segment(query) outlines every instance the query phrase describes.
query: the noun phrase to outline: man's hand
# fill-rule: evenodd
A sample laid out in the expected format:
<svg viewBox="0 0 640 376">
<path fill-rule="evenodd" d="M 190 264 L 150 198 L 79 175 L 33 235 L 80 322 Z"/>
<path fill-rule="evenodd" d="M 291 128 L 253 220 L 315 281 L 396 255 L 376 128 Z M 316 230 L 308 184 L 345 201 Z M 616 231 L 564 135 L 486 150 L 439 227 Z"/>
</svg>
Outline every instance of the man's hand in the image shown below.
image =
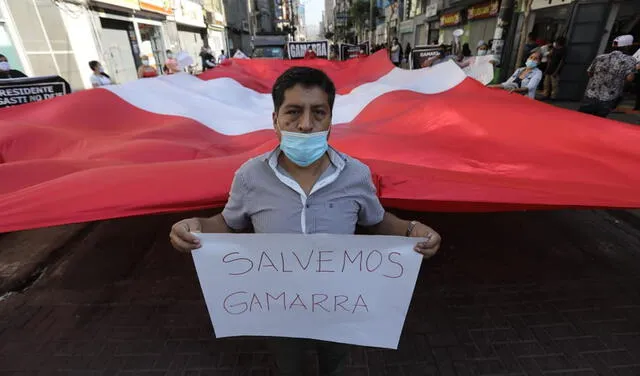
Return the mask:
<svg viewBox="0 0 640 376">
<path fill-rule="evenodd" d="M 171 243 L 176 250 L 183 252 L 189 252 L 201 247 L 200 240 L 190 232 L 200 232 L 202 231 L 200 219 L 194 218 L 190 218 L 178 222 L 173 225 L 169 236 Z"/>
<path fill-rule="evenodd" d="M 426 241 L 417 243 L 414 249 L 416 252 L 421 253 L 424 257 L 426 259 L 430 258 L 436 254 L 440 246 L 441 242 L 441 238 L 439 234 L 435 231 L 429 227 L 423 224 L 418 222 L 412 230 L 409 236 L 414 237 L 426 238 Z"/>
</svg>

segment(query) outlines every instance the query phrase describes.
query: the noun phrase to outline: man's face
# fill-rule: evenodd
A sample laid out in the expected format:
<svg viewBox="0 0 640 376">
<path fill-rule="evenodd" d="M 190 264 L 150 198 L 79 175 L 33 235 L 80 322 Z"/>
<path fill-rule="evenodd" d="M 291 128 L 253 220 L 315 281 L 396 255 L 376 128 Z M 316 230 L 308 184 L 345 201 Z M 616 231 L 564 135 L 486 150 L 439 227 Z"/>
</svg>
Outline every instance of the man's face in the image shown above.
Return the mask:
<svg viewBox="0 0 640 376">
<path fill-rule="evenodd" d="M 329 130 L 331 123 L 331 110 L 329 104 L 328 95 L 320 87 L 305 87 L 301 85 L 297 85 L 285 91 L 284 100 L 278 111 L 273 113 L 273 122 L 279 141 L 281 137 L 280 131 L 296 132 L 301 133 L 309 133 L 325 131 Z"/>
</svg>

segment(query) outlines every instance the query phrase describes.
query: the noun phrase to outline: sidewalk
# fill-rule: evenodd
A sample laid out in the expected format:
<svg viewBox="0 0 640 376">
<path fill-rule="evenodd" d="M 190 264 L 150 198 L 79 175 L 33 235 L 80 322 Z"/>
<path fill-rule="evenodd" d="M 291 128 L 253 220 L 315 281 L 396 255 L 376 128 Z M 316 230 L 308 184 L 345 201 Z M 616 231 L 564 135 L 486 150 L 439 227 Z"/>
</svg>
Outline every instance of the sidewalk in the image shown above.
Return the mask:
<svg viewBox="0 0 640 376">
<path fill-rule="evenodd" d="M 625 99 L 617 109 L 608 116 L 608 119 L 615 120 L 635 125 L 640 125 L 640 111 L 633 110 L 635 102 L 635 100 L 629 99 Z M 557 102 L 545 102 L 552 105 L 563 108 L 577 111 L 580 106 L 580 102 L 574 101 L 561 101 Z"/>
</svg>

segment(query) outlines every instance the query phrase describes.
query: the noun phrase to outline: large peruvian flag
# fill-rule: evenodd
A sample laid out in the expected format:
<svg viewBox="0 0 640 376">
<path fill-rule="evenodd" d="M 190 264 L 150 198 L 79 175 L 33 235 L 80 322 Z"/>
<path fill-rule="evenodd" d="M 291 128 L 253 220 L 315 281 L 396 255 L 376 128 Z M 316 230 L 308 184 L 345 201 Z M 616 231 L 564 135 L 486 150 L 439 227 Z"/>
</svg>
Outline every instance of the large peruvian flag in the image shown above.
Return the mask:
<svg viewBox="0 0 640 376">
<path fill-rule="evenodd" d="M 330 144 L 370 165 L 382 203 L 389 207 L 426 211 L 484 211 L 563 207 L 640 207 L 640 128 L 558 108 L 502 91 L 488 89 L 466 76 L 453 62 L 410 72 L 393 67 L 383 52 L 368 58 L 339 62 L 325 61 L 230 60 L 228 64 L 196 77 L 184 74 L 145 79 L 109 88 L 90 90 L 42 102 L 0 110 L 0 232 L 144 214 L 170 212 L 224 206 L 234 172 L 245 160 L 276 147 L 277 141 L 271 123 L 272 102 L 269 91 L 277 76 L 292 65 L 307 65 L 325 70 L 338 88 Z"/>
</svg>

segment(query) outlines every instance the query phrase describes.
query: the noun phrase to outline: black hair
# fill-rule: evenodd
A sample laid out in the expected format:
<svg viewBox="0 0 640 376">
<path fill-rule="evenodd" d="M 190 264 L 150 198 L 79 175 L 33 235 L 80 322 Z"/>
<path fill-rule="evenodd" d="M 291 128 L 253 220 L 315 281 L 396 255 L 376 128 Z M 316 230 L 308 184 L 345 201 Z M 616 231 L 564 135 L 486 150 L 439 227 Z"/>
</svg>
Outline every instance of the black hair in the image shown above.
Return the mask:
<svg viewBox="0 0 640 376">
<path fill-rule="evenodd" d="M 558 45 L 563 46 L 566 44 L 566 38 L 562 36 L 558 37 L 557 37 L 555 41 Z"/>
<path fill-rule="evenodd" d="M 89 66 L 92 71 L 95 71 L 96 68 L 100 63 L 97 61 L 94 60 L 89 62 Z M 101 75 L 105 77 L 110 79 L 110 76 L 107 74 L 103 72 L 100 72 Z"/>
<path fill-rule="evenodd" d="M 298 84 L 306 88 L 317 87 L 321 88 L 328 96 L 329 106 L 332 111 L 335 99 L 336 89 L 334 84 L 330 78 L 322 71 L 314 68 L 297 66 L 290 68 L 278 77 L 272 88 L 272 97 L 274 104 L 275 111 L 277 112 L 284 102 L 285 98 L 285 92 Z"/>
<path fill-rule="evenodd" d="M 0 53 L 0 58 L 2 58 L 7 59 L 5 55 L 1 54 Z"/>
</svg>

